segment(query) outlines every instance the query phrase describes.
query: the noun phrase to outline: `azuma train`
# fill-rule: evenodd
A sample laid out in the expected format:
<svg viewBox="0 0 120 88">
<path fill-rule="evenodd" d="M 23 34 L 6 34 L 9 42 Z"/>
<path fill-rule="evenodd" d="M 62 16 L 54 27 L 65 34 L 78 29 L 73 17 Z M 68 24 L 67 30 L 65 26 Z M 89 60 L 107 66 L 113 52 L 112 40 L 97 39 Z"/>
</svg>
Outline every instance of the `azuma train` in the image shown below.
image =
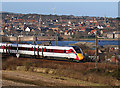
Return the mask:
<svg viewBox="0 0 120 88">
<path fill-rule="evenodd" d="M 1 43 L 0 44 L 0 53 L 4 53 L 15 54 L 19 57 L 21 55 L 26 55 L 35 56 L 50 57 L 60 57 L 69 59 L 79 61 L 83 61 L 84 57 L 83 53 L 81 48 L 77 46 L 42 46 L 38 45 L 26 44 L 17 44 L 19 45 L 15 44 Z"/>
</svg>

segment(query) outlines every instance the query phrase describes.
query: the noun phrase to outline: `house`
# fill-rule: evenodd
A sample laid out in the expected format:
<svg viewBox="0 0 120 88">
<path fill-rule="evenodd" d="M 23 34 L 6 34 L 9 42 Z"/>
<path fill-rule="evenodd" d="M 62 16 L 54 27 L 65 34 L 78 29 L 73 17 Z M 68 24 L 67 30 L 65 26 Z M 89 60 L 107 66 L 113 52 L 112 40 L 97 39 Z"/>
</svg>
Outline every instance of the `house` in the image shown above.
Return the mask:
<svg viewBox="0 0 120 88">
<path fill-rule="evenodd" d="M 4 35 L 4 34 L 3 30 L 0 30 L 0 35 Z"/>
<path fill-rule="evenodd" d="M 120 32 L 110 32 L 112 33 L 107 33 L 107 38 L 111 38 L 116 39 L 120 38 Z"/>
<path fill-rule="evenodd" d="M 113 40 L 114 36 L 114 33 L 107 33 L 107 38 L 112 38 Z"/>
<path fill-rule="evenodd" d="M 31 30 L 28 26 L 25 30 L 25 31 L 30 32 Z"/>
<path fill-rule="evenodd" d="M 120 33 L 115 33 L 114 36 L 114 38 L 119 38 L 120 40 Z"/>
</svg>

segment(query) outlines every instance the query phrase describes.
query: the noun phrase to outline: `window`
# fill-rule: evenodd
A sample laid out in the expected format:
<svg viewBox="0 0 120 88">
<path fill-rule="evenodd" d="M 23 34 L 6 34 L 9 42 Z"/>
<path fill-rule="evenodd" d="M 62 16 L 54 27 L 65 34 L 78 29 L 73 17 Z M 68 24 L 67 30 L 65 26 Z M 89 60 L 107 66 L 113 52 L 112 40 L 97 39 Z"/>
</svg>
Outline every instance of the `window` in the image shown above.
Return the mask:
<svg viewBox="0 0 120 88">
<path fill-rule="evenodd" d="M 28 51 L 31 51 L 31 48 L 28 48 Z"/>
<path fill-rule="evenodd" d="M 48 49 L 48 53 L 49 52 L 52 50 Z"/>
<path fill-rule="evenodd" d="M 72 53 L 74 53 L 74 51 L 72 50 L 69 51 Z"/>
<path fill-rule="evenodd" d="M 45 49 L 45 52 L 47 52 L 47 49 Z"/>
<path fill-rule="evenodd" d="M 51 52 L 53 52 L 53 49 L 51 49 Z"/>
<path fill-rule="evenodd" d="M 64 53 L 66 53 L 66 50 L 64 50 Z"/>
<path fill-rule="evenodd" d="M 81 53 L 81 51 L 79 47 L 73 46 L 73 47 L 77 53 Z"/>
<path fill-rule="evenodd" d="M 34 48 L 32 46 L 32 51 L 34 51 Z"/>
</svg>

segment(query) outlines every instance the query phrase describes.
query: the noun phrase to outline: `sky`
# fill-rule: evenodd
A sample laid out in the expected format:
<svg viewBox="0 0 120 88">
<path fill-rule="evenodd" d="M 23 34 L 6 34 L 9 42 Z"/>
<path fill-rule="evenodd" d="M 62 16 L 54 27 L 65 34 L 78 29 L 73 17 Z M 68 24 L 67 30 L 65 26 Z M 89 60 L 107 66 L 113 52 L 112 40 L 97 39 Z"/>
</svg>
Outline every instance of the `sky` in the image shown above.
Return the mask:
<svg viewBox="0 0 120 88">
<path fill-rule="evenodd" d="M 9 12 L 20 13 L 27 14 L 29 13 L 34 14 L 32 13 L 41 14 L 45 14 L 49 15 L 49 14 L 66 15 L 83 16 L 90 16 L 105 17 L 103 16 L 110 17 L 118 17 L 118 2 L 75 2 L 77 1 L 73 2 L 35 2 L 37 1 L 33 2 L 8 2 L 3 0 L 2 5 L 2 11 Z"/>
</svg>

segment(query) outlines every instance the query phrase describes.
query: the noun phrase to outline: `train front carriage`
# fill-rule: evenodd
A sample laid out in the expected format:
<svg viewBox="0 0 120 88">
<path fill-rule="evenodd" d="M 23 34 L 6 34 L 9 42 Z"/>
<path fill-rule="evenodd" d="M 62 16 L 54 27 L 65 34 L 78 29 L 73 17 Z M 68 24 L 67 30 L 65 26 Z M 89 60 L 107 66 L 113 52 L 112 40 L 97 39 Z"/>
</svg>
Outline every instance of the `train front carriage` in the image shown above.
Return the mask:
<svg viewBox="0 0 120 88">
<path fill-rule="evenodd" d="M 10 44 L 4 43 L 0 43 L 0 48 L 1 46 L 0 51 L 2 53 L 8 53 L 9 51 L 9 54 L 13 54 L 14 52 L 14 54 L 18 53 L 19 55 L 28 55 L 32 56 L 30 55 L 34 56 L 32 55 L 36 56 L 40 56 L 44 57 L 42 56 L 49 57 L 56 57 L 65 58 L 72 59 L 78 61 L 79 61 L 83 60 L 84 56 L 83 55 L 82 49 L 77 46 L 41 46 L 37 45 L 23 44 L 18 44 L 18 49 L 17 46 L 17 44 Z M 17 48 L 18 50 L 18 51 L 17 53 Z"/>
<path fill-rule="evenodd" d="M 73 46 L 74 50 L 75 50 L 76 56 L 75 60 L 80 61 L 82 61 L 84 58 L 84 56 L 81 48 L 77 46 Z"/>
</svg>

